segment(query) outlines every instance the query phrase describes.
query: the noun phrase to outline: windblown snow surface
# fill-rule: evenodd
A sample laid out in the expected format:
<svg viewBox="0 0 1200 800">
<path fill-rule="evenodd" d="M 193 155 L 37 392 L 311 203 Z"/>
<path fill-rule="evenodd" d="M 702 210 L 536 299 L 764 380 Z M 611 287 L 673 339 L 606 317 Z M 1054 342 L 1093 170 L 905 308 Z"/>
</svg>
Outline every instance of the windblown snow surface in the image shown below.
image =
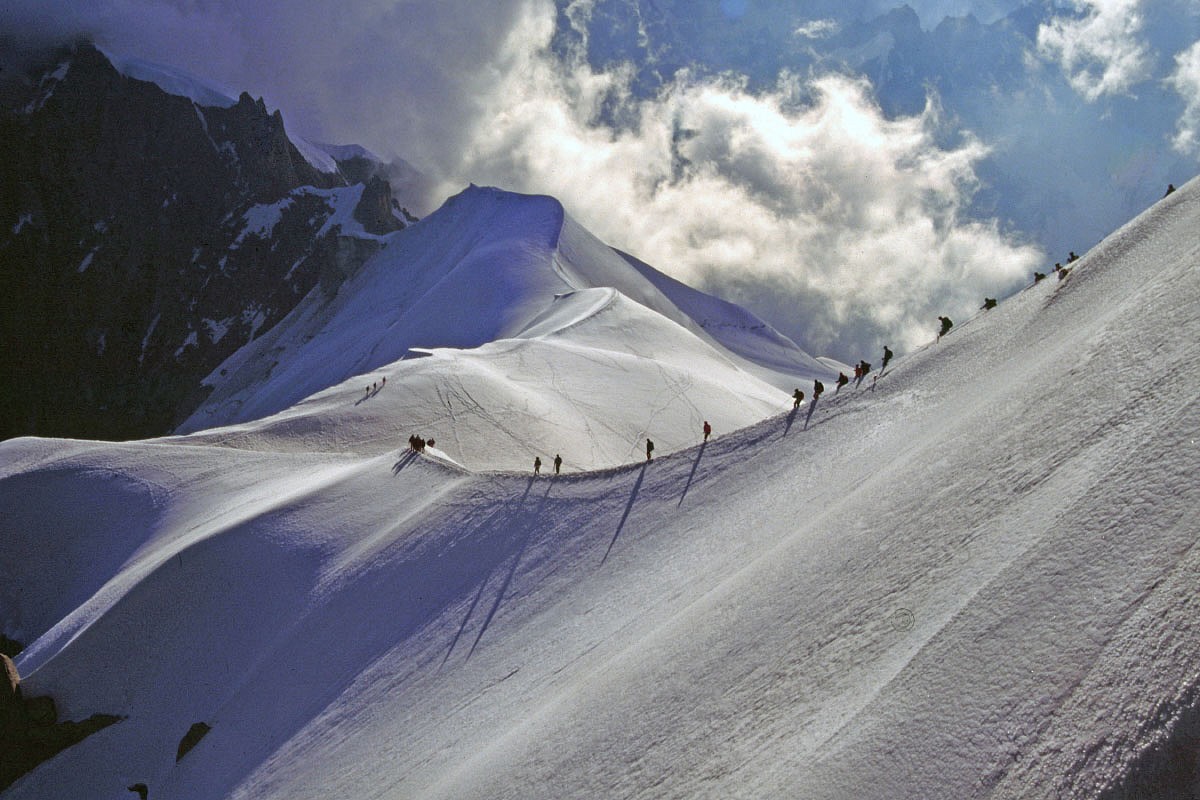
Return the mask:
<svg viewBox="0 0 1200 800">
<path fill-rule="evenodd" d="M 657 459 L 557 477 L 463 470 L 433 454 L 214 445 L 192 437 L 122 444 L 21 439 L 0 444 L 0 628 L 31 645 L 16 659 L 28 692 L 53 694 L 67 719 L 112 712 L 126 717 L 22 777 L 6 795 L 15 798 L 126 798 L 134 781 L 163 798 L 858 798 L 1193 797 L 1197 792 L 1200 667 L 1200 448 L 1200 234 L 1200 184 L 1193 182 L 1156 205 L 1077 262 L 1065 282 L 1051 276 L 895 363 L 875 384 L 842 391 Z M 381 419 L 361 415 L 345 432 L 362 440 L 391 436 Z M 179 738 L 198 720 L 213 729 L 181 762 L 174 761 Z M 611 403 L 624 402 L 617 386 L 595 388 Z"/>
</svg>

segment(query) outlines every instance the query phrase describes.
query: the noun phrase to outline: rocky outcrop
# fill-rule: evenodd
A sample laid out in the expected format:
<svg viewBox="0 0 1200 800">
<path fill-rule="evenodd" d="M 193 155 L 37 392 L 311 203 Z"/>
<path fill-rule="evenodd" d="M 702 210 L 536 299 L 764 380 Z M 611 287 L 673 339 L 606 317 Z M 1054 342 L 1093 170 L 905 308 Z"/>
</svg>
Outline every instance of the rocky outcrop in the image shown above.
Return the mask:
<svg viewBox="0 0 1200 800">
<path fill-rule="evenodd" d="M 367 232 L 378 235 L 382 235 L 402 229 L 404 225 L 394 214 L 394 202 L 390 185 L 387 181 L 376 175 L 367 180 L 360 200 L 353 213 L 355 220 L 359 222 Z"/>
<path fill-rule="evenodd" d="M 0 108 L 0 337 L 6 352 L 0 366 L 0 439 L 23 434 L 110 439 L 139 438 L 171 432 L 206 396 L 201 381 L 231 353 L 281 320 L 318 282 L 327 284 L 350 272 L 344 259 L 375 250 L 335 245 L 339 230 L 322 231 L 338 200 L 329 190 L 348 184 L 342 173 L 322 173 L 306 161 L 287 137 L 281 114 L 245 93 L 230 107 L 204 106 L 120 73 L 91 44 L 82 43 L 51 55 L 22 82 L 7 78 Z M 383 234 L 403 226 L 391 212 L 388 182 L 369 179 L 356 215 L 367 230 Z"/>
<path fill-rule="evenodd" d="M 306 161 L 287 137 L 281 111 L 269 112 L 261 98 L 256 100 L 244 91 L 232 108 L 205 107 L 203 111 L 210 135 L 216 143 L 230 143 L 237 157 L 230 160 L 238 176 L 238 181 L 251 200 L 258 202 L 271 202 L 280 198 L 296 187 L 306 185 L 329 187 L 343 183 L 337 176 L 319 172 Z"/>
<path fill-rule="evenodd" d="M 20 678 L 14 663 L 11 658 L 6 655 L 0 654 L 0 673 L 2 673 L 2 680 L 0 680 L 0 717 L 7 718 L 10 712 L 16 708 L 22 698 L 19 686 Z"/>
<path fill-rule="evenodd" d="M 50 696 L 22 697 L 18 672 L 11 659 L 0 654 L 0 667 L 5 677 L 0 686 L 0 791 L 12 785 L 18 778 L 63 750 L 77 743 L 93 733 L 119 721 L 121 717 L 105 714 L 96 714 L 81 722 L 59 722 L 56 705 Z"/>
<path fill-rule="evenodd" d="M 211 729 L 211 726 L 203 722 L 197 722 L 192 725 L 182 738 L 178 746 L 177 751 L 176 762 L 180 761 L 188 752 L 198 744 Z"/>
<path fill-rule="evenodd" d="M 15 657 L 24 649 L 24 645 L 18 641 L 10 638 L 7 635 L 0 633 L 0 654 L 11 657 Z"/>
</svg>

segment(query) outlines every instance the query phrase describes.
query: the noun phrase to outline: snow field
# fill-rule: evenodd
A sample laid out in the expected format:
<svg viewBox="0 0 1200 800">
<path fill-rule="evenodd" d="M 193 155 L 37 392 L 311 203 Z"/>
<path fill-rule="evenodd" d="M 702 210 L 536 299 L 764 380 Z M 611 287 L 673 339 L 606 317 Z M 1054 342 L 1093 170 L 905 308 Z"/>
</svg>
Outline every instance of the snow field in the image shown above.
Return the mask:
<svg viewBox="0 0 1200 800">
<path fill-rule="evenodd" d="M 1200 185 L 1189 184 L 1110 237 L 1060 282 L 1051 277 L 972 320 L 961 320 L 945 339 L 896 361 L 873 387 L 829 389 L 817 405 L 785 412 L 651 461 L 556 477 L 474 472 L 394 449 L 357 453 L 358 443 L 394 436 L 393 415 L 364 413 L 392 399 L 393 383 L 359 407 L 359 416 L 321 417 L 329 397 L 344 407 L 361 375 L 280 415 L 236 429 L 249 443 L 206 443 L 235 429 L 157 442 L 107 444 L 16 439 L 0 444 L 0 626 L 33 645 L 16 662 L 32 691 L 54 693 L 68 717 L 97 712 L 129 715 L 18 781 L 11 797 L 124 797 L 132 781 L 146 781 L 153 794 L 181 798 L 1026 797 L 1119 795 L 1124 777 L 1134 772 L 1154 796 L 1191 791 L 1142 766 L 1169 745 L 1176 720 L 1195 711 L 1199 505 L 1195 372 L 1182 368 L 1200 356 Z M 526 358 L 544 349 L 547 378 L 577 351 L 591 359 L 622 326 L 559 306 L 573 324 L 497 343 L 487 359 Z M 506 389 L 506 383 L 479 379 L 480 404 L 511 412 L 532 393 Z M 175 744 L 189 725 L 203 718 L 214 730 L 178 765 Z M 458 368 L 485 353 L 443 355 L 443 350 L 410 364 L 430 372 L 433 386 L 439 357 Z M 580 392 L 621 408 L 625 387 L 597 381 Z M 323 425 L 343 452 L 326 452 Z M 45 545 L 67 555 L 60 570 Z M 582 294 L 578 311 L 602 305 Z"/>
<path fill-rule="evenodd" d="M 357 376 L 264 420 L 197 433 L 175 441 L 212 443 L 253 449 L 318 450 L 374 454 L 405 446 L 412 432 L 436 440 L 439 449 L 455 462 L 475 470 L 531 470 L 535 455 L 541 458 L 548 472 L 554 455 L 561 452 L 567 473 L 642 460 L 646 435 L 652 438 L 660 455 L 698 442 L 705 419 L 718 432 L 737 430 L 774 413 L 787 403 L 781 392 L 751 376 L 687 330 L 610 290 L 592 289 L 562 297 L 522 335 L 533 337 L 499 340 L 471 350 L 437 349 L 430 356 L 397 362 L 363 376 Z"/>
</svg>

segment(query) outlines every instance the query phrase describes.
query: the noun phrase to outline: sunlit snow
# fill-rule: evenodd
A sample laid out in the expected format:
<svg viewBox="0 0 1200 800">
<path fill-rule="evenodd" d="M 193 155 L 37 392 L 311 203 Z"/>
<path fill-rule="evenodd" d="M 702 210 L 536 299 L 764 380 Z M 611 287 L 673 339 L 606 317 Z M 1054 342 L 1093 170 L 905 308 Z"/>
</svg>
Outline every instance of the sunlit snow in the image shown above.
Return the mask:
<svg viewBox="0 0 1200 800">
<path fill-rule="evenodd" d="M 6 798 L 124 798 L 135 781 L 164 798 L 967 798 L 1142 796 L 1194 795 L 1194 734 L 1199 643 L 1200 380 L 1189 367 L 1200 355 L 1200 185 L 1191 182 L 1076 261 L 1065 281 L 1050 276 L 932 342 L 895 360 L 884 375 L 793 410 L 780 388 L 722 399 L 724 410 L 763 418 L 702 443 L 698 427 L 647 462 L 633 440 L 617 466 L 552 475 L 555 440 L 528 437 L 536 418 L 602 451 L 619 438 L 593 425 L 605 406 L 623 409 L 616 418 L 690 413 L 671 396 L 646 393 L 642 363 L 661 369 L 665 386 L 689 369 L 696 340 L 713 350 L 705 364 L 742 368 L 679 307 L 595 281 L 600 250 L 544 201 L 459 197 L 462 214 L 413 226 L 339 290 L 337 301 L 300 309 L 284 335 L 265 334 L 228 367 L 242 382 L 213 406 L 233 427 L 155 441 L 110 443 L 24 438 L 0 443 L 0 630 L 30 644 L 16 661 L 28 693 L 52 693 L 66 719 L 102 711 L 127 717 L 20 778 Z M 442 321 L 465 340 L 404 361 L 417 327 L 397 311 L 436 297 L 449 263 L 460 273 L 453 296 L 474 310 L 477 282 L 531 307 Z M 457 417 L 416 422 L 417 400 L 439 390 Z M 521 439 L 542 457 L 542 476 L 503 464 Z M 563 285 L 544 302 L 537 265 L 554 252 Z M 406 436 L 437 425 L 437 453 L 407 453 Z M 178 764 L 178 740 L 198 720 L 212 731 Z M 1172 752 L 1191 753 L 1191 785 L 1161 767 Z M 630 382 L 593 380 L 615 365 L 630 372 Z M 679 395 L 715 399 L 717 388 L 679 387 Z M 271 413 L 234 419 L 236 401 Z M 482 208 L 511 227 L 478 226 Z"/>
</svg>

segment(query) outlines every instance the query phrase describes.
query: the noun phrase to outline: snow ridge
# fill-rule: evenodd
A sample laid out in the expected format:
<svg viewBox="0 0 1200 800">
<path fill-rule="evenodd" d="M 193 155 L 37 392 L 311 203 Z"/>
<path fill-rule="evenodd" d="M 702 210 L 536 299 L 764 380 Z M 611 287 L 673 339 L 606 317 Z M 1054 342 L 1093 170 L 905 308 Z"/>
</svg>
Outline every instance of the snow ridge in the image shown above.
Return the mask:
<svg viewBox="0 0 1200 800">
<path fill-rule="evenodd" d="M 760 335 L 767 327 L 743 310 L 670 281 L 643 264 L 638 268 L 575 223 L 556 200 L 471 187 L 421 223 L 384 239 L 385 248 L 331 298 L 315 291 L 284 322 L 235 355 L 207 380 L 216 388 L 209 399 L 179 430 L 185 433 L 234 425 L 237 429 L 208 431 L 202 440 L 258 447 L 286 446 L 304 417 L 326 447 L 364 448 L 362 440 L 337 433 L 364 413 L 406 419 L 433 435 L 454 431 L 449 457 L 477 469 L 512 469 L 531 462 L 542 447 L 578 450 L 570 460 L 574 469 L 592 469 L 630 461 L 645 436 L 656 438 L 663 453 L 687 444 L 707 417 L 723 431 L 743 426 L 785 407 L 782 388 L 832 373 L 786 340 Z M 471 398 L 477 395 L 527 399 L 517 407 L 537 411 L 542 423 L 510 425 Z M 740 351 L 693 316 L 742 324 Z M 621 380 L 635 403 L 611 404 L 600 386 Z M 607 431 L 602 442 L 565 422 L 581 416 Z M 386 376 L 392 389 L 375 402 L 371 387 Z M 363 450 L 376 453 L 405 439 L 406 433 Z M 758 351 L 771 355 L 760 364 L 749 359 Z M 691 313 L 685 313 L 672 298 L 685 300 Z M 246 424 L 276 414 L 265 425 Z M 411 360 L 430 351 L 434 359 Z M 488 446 L 470 445 L 478 437 Z"/>
</svg>

